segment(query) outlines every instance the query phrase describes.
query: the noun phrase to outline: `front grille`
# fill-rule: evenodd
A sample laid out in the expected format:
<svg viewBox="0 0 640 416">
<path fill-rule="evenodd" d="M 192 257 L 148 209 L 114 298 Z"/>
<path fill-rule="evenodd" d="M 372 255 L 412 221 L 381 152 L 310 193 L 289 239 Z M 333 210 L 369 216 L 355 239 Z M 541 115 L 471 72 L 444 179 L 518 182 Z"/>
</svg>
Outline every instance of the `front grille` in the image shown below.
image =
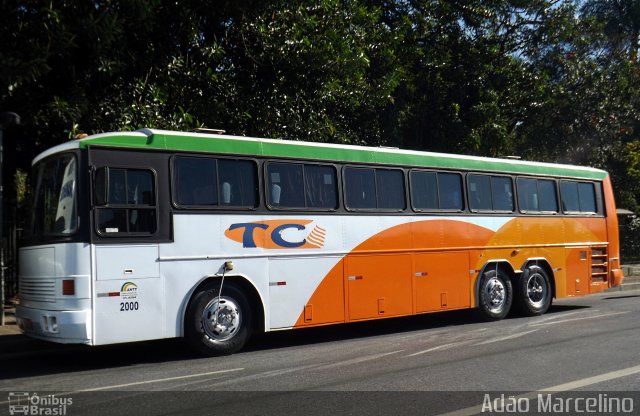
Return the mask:
<svg viewBox="0 0 640 416">
<path fill-rule="evenodd" d="M 19 289 L 20 299 L 44 302 L 55 302 L 55 279 L 29 278 L 21 277 L 19 283 Z"/>
</svg>

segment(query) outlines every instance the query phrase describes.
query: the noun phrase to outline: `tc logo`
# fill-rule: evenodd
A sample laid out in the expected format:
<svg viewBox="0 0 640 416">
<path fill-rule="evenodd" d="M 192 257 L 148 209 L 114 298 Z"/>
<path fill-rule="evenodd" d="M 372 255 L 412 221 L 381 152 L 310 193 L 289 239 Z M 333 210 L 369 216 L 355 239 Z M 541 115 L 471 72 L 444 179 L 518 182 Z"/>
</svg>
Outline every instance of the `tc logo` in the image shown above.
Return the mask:
<svg viewBox="0 0 640 416">
<path fill-rule="evenodd" d="M 324 245 L 326 230 L 316 225 L 310 232 L 307 227 L 314 220 L 266 220 L 256 222 L 231 224 L 224 234 L 228 238 L 242 244 L 244 248 L 255 248 L 257 247 L 271 249 L 316 248 L 322 248 Z"/>
</svg>

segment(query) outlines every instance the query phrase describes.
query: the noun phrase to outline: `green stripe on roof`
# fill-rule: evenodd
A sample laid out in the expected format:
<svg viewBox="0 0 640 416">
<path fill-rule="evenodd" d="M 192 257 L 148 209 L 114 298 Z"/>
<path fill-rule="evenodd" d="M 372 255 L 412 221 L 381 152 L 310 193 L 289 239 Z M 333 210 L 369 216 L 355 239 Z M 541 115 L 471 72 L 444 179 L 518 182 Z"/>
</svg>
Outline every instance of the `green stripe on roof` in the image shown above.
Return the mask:
<svg viewBox="0 0 640 416">
<path fill-rule="evenodd" d="M 80 141 L 80 147 L 99 146 L 156 149 L 176 151 L 201 152 L 242 155 L 293 158 L 315 160 L 338 161 L 358 163 L 375 163 L 392 165 L 502 172 L 562 176 L 603 180 L 608 174 L 604 171 L 568 165 L 541 165 L 519 161 L 485 158 L 472 158 L 454 155 L 427 153 L 406 153 L 393 149 L 384 149 L 365 147 L 358 149 L 351 146 L 332 145 L 328 146 L 315 144 L 311 142 L 297 142 L 235 138 L 199 134 L 187 135 L 164 132 L 155 132 L 147 137 L 141 134 L 105 135 Z"/>
</svg>

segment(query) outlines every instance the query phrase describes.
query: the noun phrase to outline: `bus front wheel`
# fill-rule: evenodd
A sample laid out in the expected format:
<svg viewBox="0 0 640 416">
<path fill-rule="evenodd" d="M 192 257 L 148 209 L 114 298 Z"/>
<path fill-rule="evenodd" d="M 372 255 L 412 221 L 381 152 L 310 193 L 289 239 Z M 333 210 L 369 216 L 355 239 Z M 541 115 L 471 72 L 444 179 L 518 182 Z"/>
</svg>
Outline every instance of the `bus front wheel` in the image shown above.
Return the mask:
<svg viewBox="0 0 640 416">
<path fill-rule="evenodd" d="M 502 319 L 509 313 L 513 298 L 513 293 L 511 281 L 508 275 L 498 267 L 497 269 L 488 270 L 483 273 L 480 281 L 477 314 L 482 320 L 489 321 L 494 321 Z"/>
<path fill-rule="evenodd" d="M 542 267 L 535 265 L 530 265 L 524 271 L 517 284 L 517 289 L 516 302 L 519 310 L 526 316 L 535 316 L 544 314 L 550 307 L 552 300 L 552 290 L 549 277 Z"/>
<path fill-rule="evenodd" d="M 185 337 L 188 343 L 196 350 L 204 355 L 215 356 L 231 354 L 240 350 L 246 343 L 251 335 L 252 321 L 252 312 L 248 301 L 242 290 L 232 283 L 225 283 L 220 293 L 220 282 L 211 282 L 196 292 L 189 305 L 185 321 Z"/>
</svg>

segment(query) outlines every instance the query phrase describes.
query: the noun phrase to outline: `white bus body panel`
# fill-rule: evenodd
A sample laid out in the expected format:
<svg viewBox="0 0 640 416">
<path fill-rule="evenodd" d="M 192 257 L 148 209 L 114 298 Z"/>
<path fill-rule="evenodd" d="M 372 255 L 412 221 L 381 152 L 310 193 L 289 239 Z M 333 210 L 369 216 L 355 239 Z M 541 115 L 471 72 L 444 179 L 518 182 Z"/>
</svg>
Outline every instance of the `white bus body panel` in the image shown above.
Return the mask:
<svg viewBox="0 0 640 416">
<path fill-rule="evenodd" d="M 65 243 L 21 248 L 20 252 L 20 303 L 16 310 L 16 317 L 21 328 L 29 335 L 37 338 L 66 343 L 80 343 L 91 344 L 93 332 L 91 317 L 92 303 L 91 255 L 90 245 L 83 243 Z M 71 296 L 62 295 L 63 280 L 74 280 L 75 294 Z"/>
<path fill-rule="evenodd" d="M 296 215 L 272 216 L 193 214 L 173 215 L 174 242 L 158 244 L 132 244 L 92 245 L 77 243 L 23 248 L 21 252 L 21 278 L 26 290 L 30 283 L 36 281 L 42 295 L 45 285 L 55 285 L 55 299 L 26 297 L 17 311 L 18 317 L 32 321 L 32 329 L 25 331 L 36 337 L 59 342 L 78 342 L 96 345 L 183 336 L 184 332 L 184 318 L 189 301 L 198 285 L 212 276 L 222 276 L 225 261 L 232 261 L 235 268 L 227 273 L 231 279 L 243 278 L 256 289 L 264 312 L 264 328 L 268 331 L 294 327 L 309 300 L 322 281 L 345 256 L 371 237 L 400 224 L 416 221 L 442 220 L 447 217 L 378 216 Z M 495 231 L 508 221 L 510 217 L 471 217 L 463 220 Z M 76 296 L 68 299 L 61 295 L 62 277 L 76 279 Z M 258 223 L 269 228 L 229 236 L 228 232 L 233 226 Z M 58 332 L 52 333 L 43 326 L 54 315 L 58 323 Z M 315 246 L 281 247 L 273 241 L 295 245 L 314 240 Z M 336 291 L 336 295 L 346 302 L 345 293 Z"/>
<path fill-rule="evenodd" d="M 165 338 L 165 326 L 163 300 L 165 298 L 163 281 L 160 277 L 160 269 L 158 259 L 158 244 L 139 244 L 121 245 L 95 245 L 95 303 L 94 324 L 96 329 L 94 343 L 98 345 L 105 344 Z"/>
</svg>

